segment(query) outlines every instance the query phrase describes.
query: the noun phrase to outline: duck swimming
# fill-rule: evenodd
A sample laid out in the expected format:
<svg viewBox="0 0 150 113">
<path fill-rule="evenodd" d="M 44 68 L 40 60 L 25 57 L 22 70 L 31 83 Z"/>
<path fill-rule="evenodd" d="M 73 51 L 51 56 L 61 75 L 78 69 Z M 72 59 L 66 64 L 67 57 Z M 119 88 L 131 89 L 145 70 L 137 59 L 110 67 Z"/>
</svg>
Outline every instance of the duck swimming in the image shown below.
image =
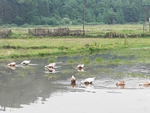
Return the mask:
<svg viewBox="0 0 150 113">
<path fill-rule="evenodd" d="M 71 84 L 76 84 L 76 77 L 75 79 L 74 75 L 72 75 L 71 80 Z"/>
<path fill-rule="evenodd" d="M 30 62 L 30 60 L 25 60 L 20 64 L 28 65 Z"/>
<path fill-rule="evenodd" d="M 45 67 L 45 70 L 48 70 L 50 72 L 55 72 L 55 69 L 53 68 Z"/>
<path fill-rule="evenodd" d="M 92 84 L 93 81 L 94 83 L 95 78 L 96 77 L 92 78 L 86 78 L 85 80 L 81 81 L 81 84 Z"/>
<path fill-rule="evenodd" d="M 14 62 L 10 62 L 12 63 L 6 64 L 11 67 L 12 67 L 16 65 L 16 63 Z"/>
<path fill-rule="evenodd" d="M 79 64 L 77 67 L 78 70 L 82 70 L 84 68 L 84 64 Z"/>
</svg>

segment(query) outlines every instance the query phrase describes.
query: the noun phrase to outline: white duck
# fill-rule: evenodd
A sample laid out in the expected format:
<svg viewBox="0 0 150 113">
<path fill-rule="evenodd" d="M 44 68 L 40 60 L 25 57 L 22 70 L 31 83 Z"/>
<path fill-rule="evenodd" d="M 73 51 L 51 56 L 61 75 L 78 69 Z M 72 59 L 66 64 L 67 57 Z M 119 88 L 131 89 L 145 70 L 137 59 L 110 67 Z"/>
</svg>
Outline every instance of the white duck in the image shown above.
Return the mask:
<svg viewBox="0 0 150 113">
<path fill-rule="evenodd" d="M 95 78 L 96 77 L 92 78 L 86 78 L 85 80 L 81 81 L 81 84 L 92 84 L 93 81 L 94 83 Z"/>
<path fill-rule="evenodd" d="M 140 83 L 139 86 L 150 86 L 150 82 L 142 82 L 144 83 Z"/>
<path fill-rule="evenodd" d="M 82 70 L 84 68 L 84 64 L 79 64 L 77 67 L 78 70 Z"/>
<path fill-rule="evenodd" d="M 46 67 L 51 68 L 55 68 L 53 67 L 57 64 L 55 63 L 50 63 L 50 64 L 45 66 L 46 69 Z"/>
<path fill-rule="evenodd" d="M 30 62 L 30 60 L 25 60 L 20 64 L 28 65 Z"/>
<path fill-rule="evenodd" d="M 75 79 L 74 75 L 72 75 L 71 80 L 71 84 L 76 84 L 76 77 Z"/>
<path fill-rule="evenodd" d="M 14 62 L 10 62 L 12 63 L 6 64 L 11 67 L 11 66 L 15 66 L 17 64 Z"/>
</svg>

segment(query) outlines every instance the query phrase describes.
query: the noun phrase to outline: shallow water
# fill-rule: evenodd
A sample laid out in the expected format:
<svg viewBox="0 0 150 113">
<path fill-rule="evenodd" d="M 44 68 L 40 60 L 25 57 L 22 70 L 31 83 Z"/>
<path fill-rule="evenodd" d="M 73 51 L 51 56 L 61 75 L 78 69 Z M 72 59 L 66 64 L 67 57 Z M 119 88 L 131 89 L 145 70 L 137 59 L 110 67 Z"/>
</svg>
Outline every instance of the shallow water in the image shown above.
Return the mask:
<svg viewBox="0 0 150 113">
<path fill-rule="evenodd" d="M 44 113 L 71 113 L 69 112 L 76 113 L 92 112 L 97 113 L 101 112 L 104 113 L 114 113 L 118 112 L 127 113 L 146 113 L 150 112 L 149 103 L 150 105 L 150 88 L 148 87 L 139 86 L 138 84 L 146 81 L 150 81 L 149 77 L 150 73 L 150 65 L 146 64 L 134 64 L 130 65 L 122 64 L 99 64 L 95 62 L 95 58 L 102 58 L 104 62 L 109 59 L 107 54 L 96 54 L 89 56 L 73 56 L 71 57 L 67 56 L 57 57 L 56 60 L 55 72 L 51 73 L 45 70 L 44 67 L 45 65 L 49 64 L 49 58 L 39 59 L 30 59 L 31 61 L 30 65 L 26 66 L 21 66 L 20 64 L 23 60 L 14 60 L 17 64 L 15 68 L 11 69 L 6 65 L 12 61 L 7 60 L 0 63 L 0 112 L 5 113 L 25 113 L 29 112 Z M 83 59 L 88 57 L 91 62 L 85 65 L 84 72 L 80 72 L 76 70 L 76 66 L 79 64 L 78 61 Z M 96 78 L 92 85 L 81 85 L 80 82 L 81 81 L 88 77 L 96 77 Z M 77 79 L 76 86 L 71 86 L 70 79 L 73 74 Z M 121 80 L 125 80 L 126 85 L 123 87 L 117 87 L 115 84 Z M 137 75 L 145 75 L 141 77 L 137 76 L 133 77 L 128 75 L 131 74 Z M 125 60 L 133 61 L 133 56 Z M 110 56 L 112 58 L 123 59 L 116 56 Z M 75 63 L 67 63 L 73 59 Z"/>
</svg>

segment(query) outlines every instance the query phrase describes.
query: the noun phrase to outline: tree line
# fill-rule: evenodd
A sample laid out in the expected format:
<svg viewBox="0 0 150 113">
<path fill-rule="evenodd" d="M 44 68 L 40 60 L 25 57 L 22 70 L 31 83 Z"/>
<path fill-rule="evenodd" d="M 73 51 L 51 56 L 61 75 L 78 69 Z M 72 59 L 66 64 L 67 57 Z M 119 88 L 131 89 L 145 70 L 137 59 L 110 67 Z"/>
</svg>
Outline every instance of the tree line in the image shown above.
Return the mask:
<svg viewBox="0 0 150 113">
<path fill-rule="evenodd" d="M 0 0 L 0 25 L 5 24 L 15 24 L 19 26 L 22 25 L 26 24 L 41 25 L 56 25 L 71 24 L 75 25 L 80 24 L 82 24 L 83 20 L 83 18 L 84 0 Z M 142 22 L 144 18 L 144 11 L 149 4 L 150 6 L 150 0 L 86 0 L 86 7 L 85 20 L 86 24 L 90 23 L 113 24 L 121 24 L 133 22 Z M 148 21 L 148 17 L 147 15 L 147 19 Z"/>
</svg>

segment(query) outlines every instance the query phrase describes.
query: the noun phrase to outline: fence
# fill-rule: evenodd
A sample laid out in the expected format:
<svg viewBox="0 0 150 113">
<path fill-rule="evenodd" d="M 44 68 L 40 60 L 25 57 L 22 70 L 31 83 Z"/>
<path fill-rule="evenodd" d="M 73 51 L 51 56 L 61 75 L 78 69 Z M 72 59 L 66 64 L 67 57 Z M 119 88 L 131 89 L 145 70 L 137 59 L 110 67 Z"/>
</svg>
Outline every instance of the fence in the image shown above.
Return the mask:
<svg viewBox="0 0 150 113">
<path fill-rule="evenodd" d="M 0 30 L 0 38 L 6 38 L 10 36 L 8 35 L 10 35 L 12 31 L 10 30 Z"/>
<path fill-rule="evenodd" d="M 36 28 L 34 29 L 28 29 L 28 31 L 29 35 L 38 36 L 70 36 L 68 35 L 73 36 L 78 36 L 82 34 L 83 32 L 83 30 L 69 30 L 69 28 L 64 28 L 50 29 Z"/>
</svg>

